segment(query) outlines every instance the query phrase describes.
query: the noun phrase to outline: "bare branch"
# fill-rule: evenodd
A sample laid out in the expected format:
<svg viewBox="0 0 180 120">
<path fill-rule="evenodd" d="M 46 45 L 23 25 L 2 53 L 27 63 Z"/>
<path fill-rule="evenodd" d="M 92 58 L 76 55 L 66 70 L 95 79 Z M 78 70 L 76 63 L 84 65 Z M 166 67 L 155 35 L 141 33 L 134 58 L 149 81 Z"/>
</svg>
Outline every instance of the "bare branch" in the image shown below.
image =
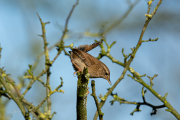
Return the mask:
<svg viewBox="0 0 180 120">
<path fill-rule="evenodd" d="M 92 95 L 94 99 L 96 104 L 97 110 L 99 115 L 99 119 L 102 120 L 103 120 L 103 117 L 104 113 L 102 113 L 100 105 L 97 97 L 95 91 L 95 81 L 93 79 L 91 82 L 92 90 L 92 92 L 91 97 Z"/>
</svg>

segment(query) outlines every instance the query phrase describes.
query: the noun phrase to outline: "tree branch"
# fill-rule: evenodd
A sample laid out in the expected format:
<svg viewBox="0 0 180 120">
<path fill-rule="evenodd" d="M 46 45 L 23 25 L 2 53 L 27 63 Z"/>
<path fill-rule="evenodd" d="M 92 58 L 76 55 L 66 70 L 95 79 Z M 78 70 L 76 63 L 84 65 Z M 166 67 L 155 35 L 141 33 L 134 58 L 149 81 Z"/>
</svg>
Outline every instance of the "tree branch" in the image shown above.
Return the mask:
<svg viewBox="0 0 180 120">
<path fill-rule="evenodd" d="M 77 120 L 87 120 L 87 107 L 86 109 L 87 103 L 87 96 L 89 92 L 88 89 L 89 76 L 90 76 L 88 72 L 88 68 L 84 68 L 83 73 L 79 72 L 78 71 L 78 76 L 77 91 L 77 103 L 76 107 L 77 113 Z"/>
<path fill-rule="evenodd" d="M 91 82 L 92 92 L 91 97 L 92 95 L 94 99 L 96 104 L 97 110 L 99 115 L 99 119 L 102 120 L 103 120 L 103 117 L 104 113 L 102 113 L 100 105 L 97 97 L 95 91 L 95 81 L 93 79 Z"/>
<path fill-rule="evenodd" d="M 145 87 L 153 94 L 160 100 L 161 100 L 168 109 L 165 111 L 168 111 L 172 113 L 177 119 L 180 119 L 180 115 L 171 105 L 167 100 L 166 98 L 167 96 L 167 92 L 164 97 L 163 97 L 155 91 L 152 87 L 152 83 L 149 85 L 144 82 L 139 74 L 140 73 L 138 73 L 133 69 L 130 70 L 130 72 L 134 75 L 132 76 L 128 74 L 129 78 L 130 77 L 141 84 Z"/>
</svg>

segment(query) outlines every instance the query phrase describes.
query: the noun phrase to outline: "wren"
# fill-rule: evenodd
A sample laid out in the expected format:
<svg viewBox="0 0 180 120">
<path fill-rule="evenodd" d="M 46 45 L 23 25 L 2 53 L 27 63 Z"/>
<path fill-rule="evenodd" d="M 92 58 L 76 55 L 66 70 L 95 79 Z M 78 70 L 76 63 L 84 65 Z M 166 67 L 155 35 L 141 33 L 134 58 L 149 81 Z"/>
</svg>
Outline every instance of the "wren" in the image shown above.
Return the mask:
<svg viewBox="0 0 180 120">
<path fill-rule="evenodd" d="M 100 41 L 96 42 L 91 45 L 82 45 L 77 48 L 76 47 L 71 50 L 73 51 L 69 51 L 70 55 L 70 58 L 73 66 L 76 72 L 74 72 L 74 74 L 78 72 L 82 72 L 84 68 L 88 68 L 88 73 L 90 74 L 90 78 L 102 78 L 106 79 L 109 83 L 111 86 L 110 76 L 110 72 L 107 66 L 102 62 L 98 60 L 98 59 L 87 53 L 89 51 L 96 47 L 102 43 L 102 42 L 103 41 L 99 42 Z"/>
</svg>

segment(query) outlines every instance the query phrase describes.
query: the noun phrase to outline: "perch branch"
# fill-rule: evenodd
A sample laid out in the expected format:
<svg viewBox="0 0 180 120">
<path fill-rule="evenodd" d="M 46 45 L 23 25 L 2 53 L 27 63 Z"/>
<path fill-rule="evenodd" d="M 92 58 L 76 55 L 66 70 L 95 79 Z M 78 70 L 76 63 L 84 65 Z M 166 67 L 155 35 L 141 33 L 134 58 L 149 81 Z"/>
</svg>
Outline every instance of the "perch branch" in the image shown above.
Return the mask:
<svg viewBox="0 0 180 120">
<path fill-rule="evenodd" d="M 84 68 L 83 71 L 83 73 L 79 72 L 78 73 L 77 91 L 77 103 L 76 107 L 77 113 L 77 120 L 87 120 L 87 107 L 86 109 L 87 103 L 87 96 L 89 92 L 88 89 L 89 76 L 90 76 L 88 72 L 88 68 Z"/>
</svg>

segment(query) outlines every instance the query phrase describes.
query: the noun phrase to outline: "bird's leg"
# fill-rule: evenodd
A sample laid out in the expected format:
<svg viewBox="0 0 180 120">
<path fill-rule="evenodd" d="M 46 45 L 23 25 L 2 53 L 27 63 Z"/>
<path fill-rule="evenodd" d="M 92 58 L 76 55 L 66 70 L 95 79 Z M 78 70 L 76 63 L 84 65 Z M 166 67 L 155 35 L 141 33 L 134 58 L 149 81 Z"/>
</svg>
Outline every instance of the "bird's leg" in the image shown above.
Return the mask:
<svg viewBox="0 0 180 120">
<path fill-rule="evenodd" d="M 73 74 L 75 78 L 75 74 L 78 72 L 83 72 L 80 70 L 78 71 L 77 71 L 73 73 Z"/>
<path fill-rule="evenodd" d="M 82 72 L 82 70 L 75 64 L 74 63 L 75 67 L 78 69 L 75 73 L 74 71 L 74 77 L 77 72 Z"/>
<path fill-rule="evenodd" d="M 89 88 L 88 86 L 86 96 L 89 94 Z"/>
<path fill-rule="evenodd" d="M 77 70 L 78 71 L 74 72 L 73 76 L 74 74 L 74 77 L 77 72 L 82 72 L 82 70 L 77 66 L 79 65 L 75 65 L 77 64 L 72 60 L 71 61 Z"/>
</svg>

